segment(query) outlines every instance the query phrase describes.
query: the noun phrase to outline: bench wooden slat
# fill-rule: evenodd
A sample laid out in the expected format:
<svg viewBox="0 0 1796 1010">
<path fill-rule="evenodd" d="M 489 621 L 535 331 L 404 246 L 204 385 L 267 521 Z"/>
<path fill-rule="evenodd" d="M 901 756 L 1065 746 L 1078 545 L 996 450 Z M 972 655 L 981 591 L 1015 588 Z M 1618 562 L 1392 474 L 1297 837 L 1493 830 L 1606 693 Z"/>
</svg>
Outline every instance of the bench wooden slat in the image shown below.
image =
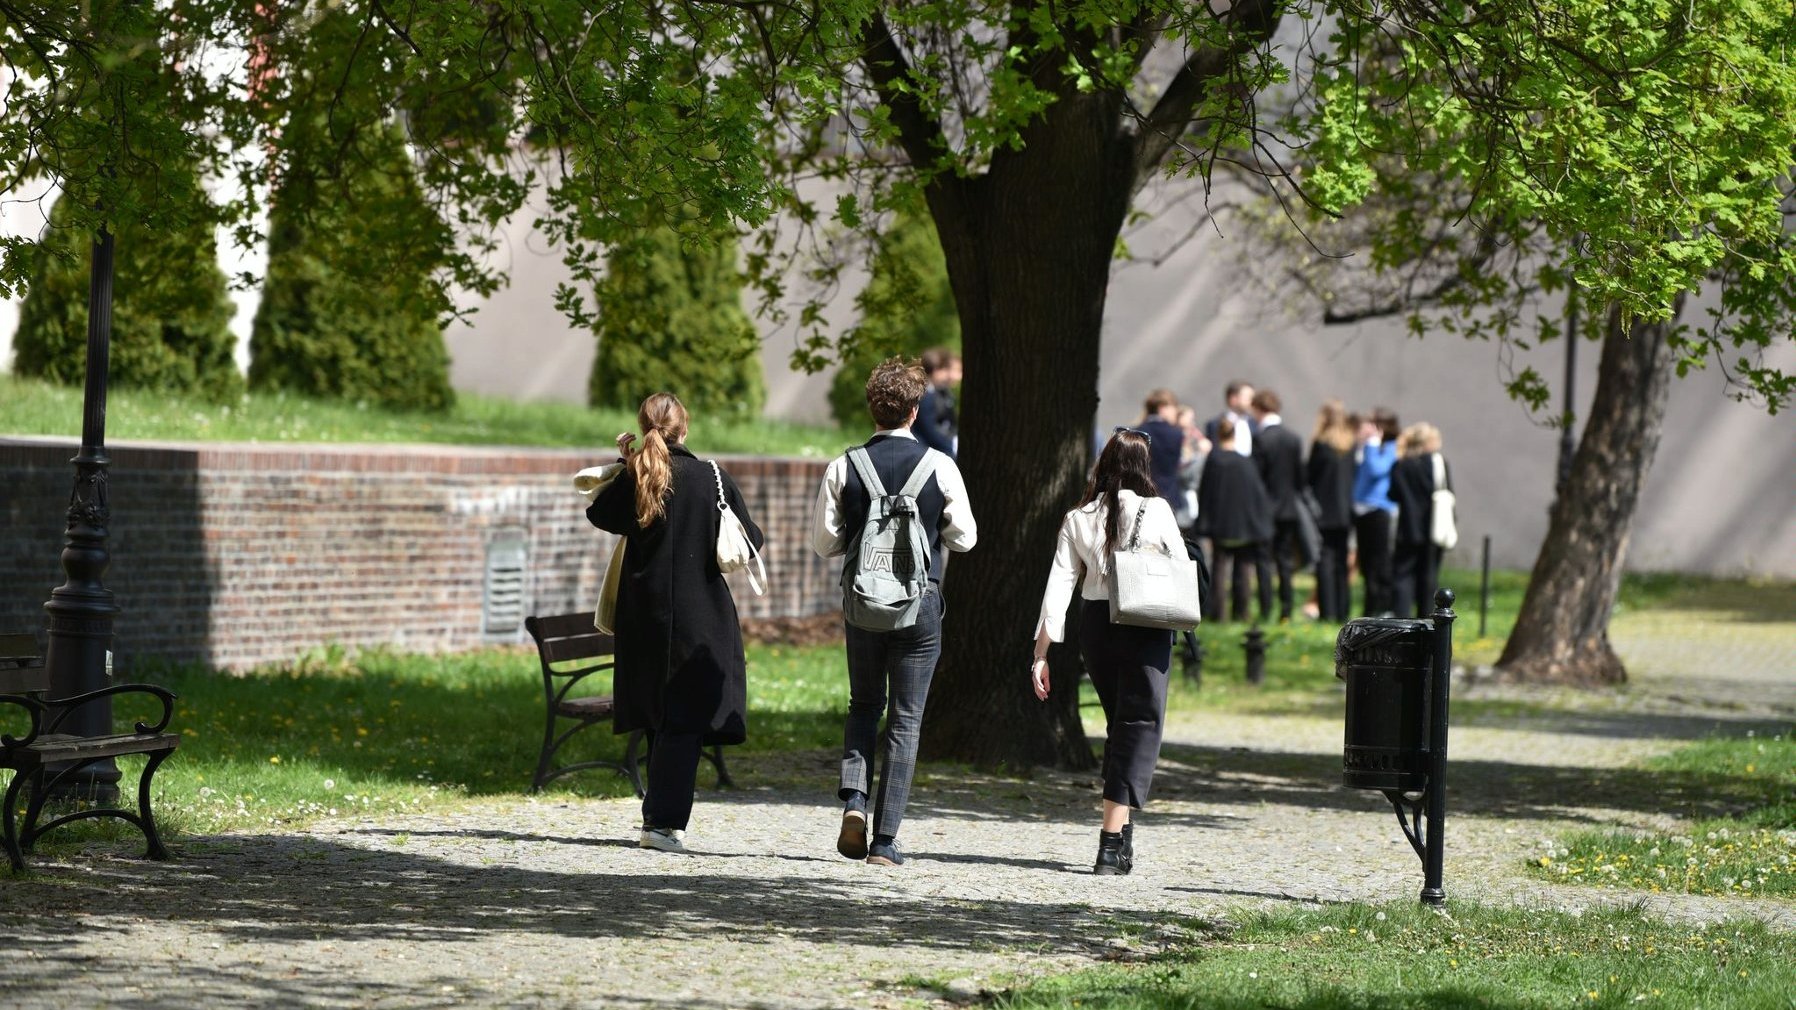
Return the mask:
<svg viewBox="0 0 1796 1010">
<path fill-rule="evenodd" d="M 8 756 L 27 755 L 41 764 L 79 759 L 143 754 L 176 749 L 180 740 L 179 734 L 159 734 L 123 734 L 91 738 L 65 734 L 48 734 L 38 737 L 31 745 L 6 752 Z"/>
<path fill-rule="evenodd" d="M 47 691 L 49 686 L 48 673 L 43 667 L 35 637 L 29 634 L 0 634 L 0 694 L 28 694 Z"/>
<path fill-rule="evenodd" d="M 532 634 L 541 639 L 561 638 L 595 634 L 596 630 L 593 624 L 593 615 L 587 611 L 567 614 L 535 616 L 528 617 L 525 622 Z"/>
<path fill-rule="evenodd" d="M 563 700 L 557 707 L 558 713 L 573 718 L 600 718 L 610 715 L 615 709 L 615 699 L 610 696 L 591 696 Z"/>
<path fill-rule="evenodd" d="M 584 636 L 540 640 L 539 651 L 543 660 L 551 664 L 575 661 L 590 660 L 613 656 L 615 652 L 615 641 L 612 636 L 589 630 Z"/>
</svg>

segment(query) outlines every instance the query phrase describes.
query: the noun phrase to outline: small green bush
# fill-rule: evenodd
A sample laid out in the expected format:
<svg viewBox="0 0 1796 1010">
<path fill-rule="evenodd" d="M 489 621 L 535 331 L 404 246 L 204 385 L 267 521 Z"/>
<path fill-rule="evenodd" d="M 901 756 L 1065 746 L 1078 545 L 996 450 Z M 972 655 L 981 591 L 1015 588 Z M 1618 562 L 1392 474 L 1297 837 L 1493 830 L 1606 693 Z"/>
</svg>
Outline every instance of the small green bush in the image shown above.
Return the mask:
<svg viewBox="0 0 1796 1010">
<path fill-rule="evenodd" d="M 930 347 L 943 346 L 960 349 L 960 325 L 946 266 L 933 223 L 921 208 L 901 210 L 882 236 L 872 263 L 870 280 L 857 299 L 861 320 L 840 347 L 841 364 L 833 379 L 829 399 L 833 418 L 846 429 L 862 429 L 868 424 L 864 385 L 874 366 L 894 355 L 915 358 Z"/>
<path fill-rule="evenodd" d="M 399 409 L 443 411 L 454 403 L 440 318 L 443 303 L 431 280 L 453 239 L 424 197 L 399 128 L 389 126 L 361 132 L 335 167 L 292 171 L 275 190 L 270 216 L 268 264 L 262 299 L 253 327 L 249 379 L 252 388 L 286 390 L 310 396 L 365 402 Z"/>
<path fill-rule="evenodd" d="M 741 304 L 742 276 L 737 265 L 738 245 L 734 235 L 720 236 L 709 245 L 686 241 L 673 229 L 657 229 L 611 251 L 606 275 L 596 288 L 598 347 L 589 382 L 589 402 L 595 407 L 635 411 L 644 397 L 659 391 L 672 391 L 695 414 L 739 419 L 758 416 L 766 399 L 758 334 Z"/>
<path fill-rule="evenodd" d="M 145 230 L 126 220 L 116 223 L 109 372 L 111 384 L 196 395 L 220 401 L 241 393 L 243 381 L 234 361 L 235 337 L 229 327 L 234 311 L 216 255 L 213 215 L 198 184 L 189 177 L 186 195 L 196 209 L 178 230 Z M 40 245 L 13 341 L 15 373 L 72 385 L 84 382 L 93 234 L 68 224 L 69 215 L 62 200 L 51 210 L 49 226 Z"/>
</svg>

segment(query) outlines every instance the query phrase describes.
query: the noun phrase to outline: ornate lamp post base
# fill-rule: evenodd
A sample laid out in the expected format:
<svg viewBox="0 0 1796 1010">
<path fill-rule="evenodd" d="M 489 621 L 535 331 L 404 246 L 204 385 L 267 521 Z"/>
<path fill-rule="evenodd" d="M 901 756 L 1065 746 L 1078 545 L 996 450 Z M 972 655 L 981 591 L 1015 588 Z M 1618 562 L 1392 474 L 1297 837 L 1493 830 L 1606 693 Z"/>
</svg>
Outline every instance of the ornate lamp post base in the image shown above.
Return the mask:
<svg viewBox="0 0 1796 1010">
<path fill-rule="evenodd" d="M 72 698 L 107 687 L 114 618 L 119 609 L 101 580 L 110 559 L 106 544 L 110 514 L 107 491 L 109 461 L 104 442 L 113 280 L 114 239 L 109 230 L 101 229 L 94 242 L 90 290 L 82 450 L 72 461 L 77 473 L 68 509 L 65 546 L 60 556 L 66 583 L 53 590 L 46 605 L 48 640 L 45 665 L 51 682 L 51 700 Z M 116 803 L 120 774 L 110 758 L 67 778 L 55 792 L 64 797 Z M 73 710 L 61 730 L 80 736 L 103 736 L 113 732 L 110 699 L 103 698 Z"/>
</svg>

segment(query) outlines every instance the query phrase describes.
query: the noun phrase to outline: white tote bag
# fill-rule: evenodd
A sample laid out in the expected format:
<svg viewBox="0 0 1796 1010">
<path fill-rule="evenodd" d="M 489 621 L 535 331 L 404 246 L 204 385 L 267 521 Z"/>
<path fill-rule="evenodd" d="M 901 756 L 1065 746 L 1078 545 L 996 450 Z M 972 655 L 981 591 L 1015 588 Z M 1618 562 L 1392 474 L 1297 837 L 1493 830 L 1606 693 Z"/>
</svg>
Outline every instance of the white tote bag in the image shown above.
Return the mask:
<svg viewBox="0 0 1796 1010">
<path fill-rule="evenodd" d="M 1434 489 L 1432 493 L 1430 524 L 1430 539 L 1434 545 L 1445 551 L 1453 550 L 1459 540 L 1456 522 L 1456 497 L 1448 482 L 1444 460 L 1439 452 L 1431 454 Z"/>
<path fill-rule="evenodd" d="M 714 472 L 717 492 L 717 505 L 720 515 L 719 530 L 716 548 L 717 562 L 721 571 L 727 573 L 747 569 L 750 587 L 757 596 L 765 595 L 767 580 L 763 562 L 746 533 L 744 526 L 727 503 L 718 465 L 714 460 L 709 462 Z"/>
<path fill-rule="evenodd" d="M 1140 550 L 1139 539 L 1147 503 L 1144 498 L 1135 516 L 1134 528 L 1127 545 L 1112 554 L 1106 575 L 1112 624 L 1182 631 L 1193 630 L 1202 619 L 1197 563 L 1186 557 L 1175 558 L 1154 550 Z"/>
</svg>

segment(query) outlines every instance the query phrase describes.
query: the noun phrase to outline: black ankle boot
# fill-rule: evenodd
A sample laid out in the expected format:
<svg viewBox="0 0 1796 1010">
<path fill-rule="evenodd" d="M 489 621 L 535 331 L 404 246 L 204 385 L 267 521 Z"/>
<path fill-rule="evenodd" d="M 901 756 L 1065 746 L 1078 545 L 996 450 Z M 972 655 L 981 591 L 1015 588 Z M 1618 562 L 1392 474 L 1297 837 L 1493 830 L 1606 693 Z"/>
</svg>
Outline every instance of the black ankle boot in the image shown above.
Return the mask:
<svg viewBox="0 0 1796 1010">
<path fill-rule="evenodd" d="M 1094 873 L 1098 875 L 1122 875 L 1129 872 L 1129 865 L 1124 856 L 1126 842 L 1124 833 L 1100 831 L 1100 839 L 1099 848 L 1094 867 Z"/>
<path fill-rule="evenodd" d="M 1134 852 L 1133 847 L 1133 824 L 1124 824 L 1121 832 L 1122 838 L 1121 861 L 1122 873 L 1126 874 L 1132 870 Z"/>
</svg>

